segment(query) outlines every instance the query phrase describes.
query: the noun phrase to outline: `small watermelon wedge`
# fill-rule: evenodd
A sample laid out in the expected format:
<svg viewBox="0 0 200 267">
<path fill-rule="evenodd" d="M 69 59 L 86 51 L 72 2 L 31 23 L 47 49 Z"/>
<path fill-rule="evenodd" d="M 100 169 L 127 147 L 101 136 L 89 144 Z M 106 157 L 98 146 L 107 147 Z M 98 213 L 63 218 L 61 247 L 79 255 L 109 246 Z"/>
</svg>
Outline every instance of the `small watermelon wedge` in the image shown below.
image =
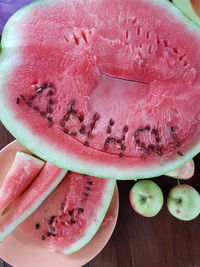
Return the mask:
<svg viewBox="0 0 200 267">
<path fill-rule="evenodd" d="M 1 212 L 9 206 L 17 197 L 21 195 L 24 191 L 35 178 L 38 174 L 42 168 L 44 166 L 45 162 L 27 153 L 22 152 L 18 151 L 16 154 L 15 158 L 11 167 L 6 176 L 0 189 L 0 212 Z"/>
<path fill-rule="evenodd" d="M 42 203 L 57 186 L 61 181 L 64 177 L 68 171 L 59 168 L 47 162 L 38 176 L 26 191 L 15 201 L 13 203 L 10 207 L 7 212 L 0 217 L 0 242 L 10 233 L 22 222 L 39 207 Z"/>
</svg>

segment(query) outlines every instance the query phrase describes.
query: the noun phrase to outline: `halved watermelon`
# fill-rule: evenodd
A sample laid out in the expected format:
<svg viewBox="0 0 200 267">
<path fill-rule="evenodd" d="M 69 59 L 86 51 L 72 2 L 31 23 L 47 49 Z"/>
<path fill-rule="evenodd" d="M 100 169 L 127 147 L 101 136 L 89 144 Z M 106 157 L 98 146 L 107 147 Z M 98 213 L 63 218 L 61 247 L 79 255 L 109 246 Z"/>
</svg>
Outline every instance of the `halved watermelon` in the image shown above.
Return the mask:
<svg viewBox="0 0 200 267">
<path fill-rule="evenodd" d="M 18 151 L 16 154 L 15 158 L 11 167 L 3 181 L 2 185 L 0 188 L 0 212 L 1 212 L 6 208 L 21 194 L 22 194 L 27 187 L 36 177 L 42 168 L 44 166 L 45 162 L 29 154 Z"/>
<path fill-rule="evenodd" d="M 25 192 L 15 201 L 13 203 L 10 207 L 7 212 L 0 217 L 0 242 L 10 233 L 22 222 L 39 207 L 42 203 L 57 186 L 61 181 L 64 177 L 68 171 L 59 168 L 47 162 L 44 167 L 38 176 L 35 180 Z"/>
<path fill-rule="evenodd" d="M 42 158 L 63 168 L 99 177 L 125 179 L 151 177 L 170 172 L 196 155 L 200 150 L 200 49 L 200 29 L 169 2 L 164 0 L 95 0 L 91 1 L 81 0 L 45 0 L 34 2 L 16 13 L 8 22 L 3 33 L 0 62 L 0 119 L 16 138 L 29 149 Z"/>
</svg>

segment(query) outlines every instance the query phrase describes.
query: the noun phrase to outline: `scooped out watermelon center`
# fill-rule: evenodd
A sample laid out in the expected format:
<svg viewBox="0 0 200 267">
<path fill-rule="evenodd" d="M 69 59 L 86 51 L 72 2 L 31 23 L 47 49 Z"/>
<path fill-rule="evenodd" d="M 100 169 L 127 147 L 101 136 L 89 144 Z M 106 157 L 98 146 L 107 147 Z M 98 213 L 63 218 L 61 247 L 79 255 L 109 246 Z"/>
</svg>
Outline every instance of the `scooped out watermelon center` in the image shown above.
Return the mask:
<svg viewBox="0 0 200 267">
<path fill-rule="evenodd" d="M 131 1 L 127 0 L 122 13 L 118 2 L 104 1 L 89 3 L 85 6 L 80 2 L 63 5 L 61 14 L 59 8 L 53 4 L 45 8 L 33 10 L 31 17 L 23 19 L 26 26 L 22 33 L 24 45 L 21 49 L 21 63 L 10 78 L 8 85 L 7 97 L 12 105 L 16 106 L 17 118 L 25 122 L 31 130 L 48 141 L 52 140 L 61 149 L 66 150 L 65 144 L 70 144 L 70 151 L 77 150 L 78 145 L 83 152 L 88 148 L 122 158 L 155 158 L 175 152 L 179 156 L 183 156 L 184 152 L 188 145 L 197 140 L 199 133 L 199 113 L 198 102 L 200 97 L 199 82 L 199 60 L 193 61 L 199 42 L 192 33 L 186 32 L 195 40 L 192 44 L 184 39 L 185 29 L 171 17 L 164 26 L 159 22 L 167 16 L 164 9 L 154 10 L 154 6 L 145 2 L 145 9 L 143 1 L 132 6 Z M 46 23 L 40 23 L 45 13 Z M 77 147 L 72 147 L 73 141 Z M 37 28 L 37 34 L 33 34 Z M 92 14 L 97 14 L 95 18 Z M 52 16 L 52 7 L 54 11 Z"/>
</svg>

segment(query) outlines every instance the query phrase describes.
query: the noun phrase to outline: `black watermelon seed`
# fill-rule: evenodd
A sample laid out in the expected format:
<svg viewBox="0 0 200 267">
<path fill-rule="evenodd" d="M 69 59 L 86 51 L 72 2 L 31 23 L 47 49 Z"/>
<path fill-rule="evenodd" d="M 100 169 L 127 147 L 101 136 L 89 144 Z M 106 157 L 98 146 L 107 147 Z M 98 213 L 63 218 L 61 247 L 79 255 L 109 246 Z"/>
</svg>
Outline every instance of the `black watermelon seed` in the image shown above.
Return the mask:
<svg viewBox="0 0 200 267">
<path fill-rule="evenodd" d="M 157 136 L 156 138 L 156 142 L 159 143 L 160 141 L 160 137 Z"/>
<path fill-rule="evenodd" d="M 83 115 L 79 115 L 78 118 L 80 122 L 80 123 L 84 121 L 84 116 Z"/>
<path fill-rule="evenodd" d="M 47 83 L 45 81 L 41 87 L 42 89 L 46 89 L 47 87 Z"/>
<path fill-rule="evenodd" d="M 180 147 L 181 145 L 179 141 L 176 141 L 175 143 L 176 147 Z"/>
<path fill-rule="evenodd" d="M 126 146 L 123 144 L 121 144 L 121 150 L 124 151 L 126 150 Z"/>
<path fill-rule="evenodd" d="M 110 126 L 108 126 L 106 132 L 107 130 L 108 135 L 109 134 L 113 131 L 112 130 Z"/>
<path fill-rule="evenodd" d="M 80 133 L 84 133 L 86 129 L 86 126 L 83 124 L 82 123 L 80 130 L 79 131 Z"/>
<path fill-rule="evenodd" d="M 50 237 L 52 234 L 53 233 L 47 232 L 47 237 Z"/>
<path fill-rule="evenodd" d="M 73 214 L 73 210 L 68 210 L 68 213 L 71 217 Z"/>
<path fill-rule="evenodd" d="M 86 182 L 90 185 L 92 185 L 94 183 L 91 181 Z"/>
<path fill-rule="evenodd" d="M 52 234 L 54 233 L 50 234 L 54 237 L 56 237 L 56 234 Z"/>
<path fill-rule="evenodd" d="M 54 227 L 50 227 L 50 231 L 53 232 L 55 232 L 55 228 Z"/>
<path fill-rule="evenodd" d="M 151 131 L 151 133 L 155 135 L 156 137 L 158 134 L 158 129 L 153 128 Z"/>
<path fill-rule="evenodd" d="M 54 103 L 53 99 L 54 98 L 50 97 L 49 102 L 50 105 L 53 105 Z"/>
<path fill-rule="evenodd" d="M 89 146 L 89 142 L 87 141 L 85 141 L 84 144 L 85 146 Z"/>
<path fill-rule="evenodd" d="M 78 210 L 79 212 L 83 213 L 84 211 L 84 209 L 79 207 Z"/>
<path fill-rule="evenodd" d="M 135 138 L 136 145 L 137 143 L 139 146 L 140 142 L 140 139 L 139 138 Z"/>
<path fill-rule="evenodd" d="M 46 239 L 45 235 L 41 235 L 40 238 L 41 240 L 45 240 Z"/>
<path fill-rule="evenodd" d="M 47 224 L 50 225 L 54 222 L 51 220 L 47 220 Z"/>
<path fill-rule="evenodd" d="M 123 129 L 124 132 L 127 133 L 129 128 L 128 125 L 125 125 Z"/>
<path fill-rule="evenodd" d="M 77 132 L 73 131 L 74 132 L 70 132 L 70 136 L 76 136 L 77 134 Z"/>
<path fill-rule="evenodd" d="M 46 116 L 46 113 L 44 111 L 40 111 L 40 115 L 42 116 Z"/>
<path fill-rule="evenodd" d="M 183 153 L 179 150 L 178 149 L 177 153 L 179 156 L 183 156 Z"/>
<path fill-rule="evenodd" d="M 49 90 L 48 95 L 51 96 L 53 95 L 53 91 L 51 90 Z"/>
<path fill-rule="evenodd" d="M 20 95 L 20 96 L 24 101 L 26 99 L 24 95 Z"/>
<path fill-rule="evenodd" d="M 115 123 L 116 122 L 112 119 L 111 118 L 109 122 L 110 126 L 113 126 Z"/>
<path fill-rule="evenodd" d="M 84 196 L 88 197 L 90 195 L 88 193 L 84 193 Z"/>
<path fill-rule="evenodd" d="M 125 141 L 125 135 L 123 135 L 122 140 L 123 141 Z"/>
<path fill-rule="evenodd" d="M 93 120 L 96 121 L 100 119 L 100 115 L 97 113 L 96 112 L 93 116 Z"/>
<path fill-rule="evenodd" d="M 16 99 L 16 104 L 19 104 L 20 102 L 20 98 L 18 96 Z"/>
<path fill-rule="evenodd" d="M 47 85 L 48 88 L 52 87 L 52 86 L 51 82 L 48 82 Z M 51 89 L 51 91 L 52 91 L 52 90 Z"/>
<path fill-rule="evenodd" d="M 54 221 L 55 217 L 56 216 L 51 216 L 50 220 Z"/>
<path fill-rule="evenodd" d="M 25 100 L 25 102 L 30 108 L 32 106 L 31 102 L 27 100 Z"/>
<path fill-rule="evenodd" d="M 121 151 L 119 154 L 120 159 L 121 158 L 123 157 L 123 153 Z"/>
<path fill-rule="evenodd" d="M 108 146 L 109 148 L 108 142 L 105 142 L 104 145 L 104 150 L 108 150 Z"/>
<path fill-rule="evenodd" d="M 34 227 L 37 231 L 40 227 L 40 224 L 38 223 L 37 224 L 36 223 Z"/>
<path fill-rule="evenodd" d="M 36 106 L 32 105 L 33 110 L 38 111 L 39 111 L 39 108 Z"/>
</svg>

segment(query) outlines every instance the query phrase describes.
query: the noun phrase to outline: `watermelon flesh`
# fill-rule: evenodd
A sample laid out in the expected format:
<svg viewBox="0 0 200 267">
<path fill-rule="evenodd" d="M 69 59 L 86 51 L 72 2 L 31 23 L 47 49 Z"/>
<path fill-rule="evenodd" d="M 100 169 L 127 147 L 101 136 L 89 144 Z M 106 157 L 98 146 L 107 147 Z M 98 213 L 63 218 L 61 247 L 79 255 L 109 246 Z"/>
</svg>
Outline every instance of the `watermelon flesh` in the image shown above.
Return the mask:
<svg viewBox="0 0 200 267">
<path fill-rule="evenodd" d="M 57 186 L 61 181 L 64 177 L 67 171 L 59 168 L 47 162 L 44 167 L 38 176 L 26 191 L 15 201 L 13 203 L 10 207 L 7 212 L 0 217 L 0 242 L 10 233 L 22 222 L 39 207 L 42 203 Z"/>
<path fill-rule="evenodd" d="M 17 12 L 8 22 L 3 33 L 0 72 L 0 116 L 3 123 L 18 140 L 30 150 L 42 158 L 60 167 L 78 172 L 106 178 L 131 179 L 149 177 L 167 173 L 185 163 L 200 151 L 200 108 L 199 104 L 200 94 L 200 52 L 197 48 L 200 44 L 200 30 L 169 2 L 165 1 L 108 0 L 92 1 L 58 1 L 47 0 L 36 2 Z"/>
<path fill-rule="evenodd" d="M 26 234 L 31 235 L 33 242 L 38 245 L 43 246 L 52 251 L 58 251 L 66 254 L 70 254 L 80 249 L 88 243 L 93 237 L 103 222 L 108 223 L 111 218 L 111 215 L 106 217 L 106 213 L 112 199 L 116 183 L 114 180 L 104 179 L 89 176 L 76 173 L 69 172 L 58 187 L 34 213 L 22 223 L 17 231 L 16 236 L 19 240 L 26 240 Z"/>
<path fill-rule="evenodd" d="M 29 154 L 17 151 L 15 158 L 11 167 L 4 180 L 2 185 L 0 189 L 0 212 L 1 212 L 5 209 L 20 195 L 24 192 L 24 191 L 35 178 L 38 174 L 44 165 L 44 161 L 34 157 Z"/>
</svg>

